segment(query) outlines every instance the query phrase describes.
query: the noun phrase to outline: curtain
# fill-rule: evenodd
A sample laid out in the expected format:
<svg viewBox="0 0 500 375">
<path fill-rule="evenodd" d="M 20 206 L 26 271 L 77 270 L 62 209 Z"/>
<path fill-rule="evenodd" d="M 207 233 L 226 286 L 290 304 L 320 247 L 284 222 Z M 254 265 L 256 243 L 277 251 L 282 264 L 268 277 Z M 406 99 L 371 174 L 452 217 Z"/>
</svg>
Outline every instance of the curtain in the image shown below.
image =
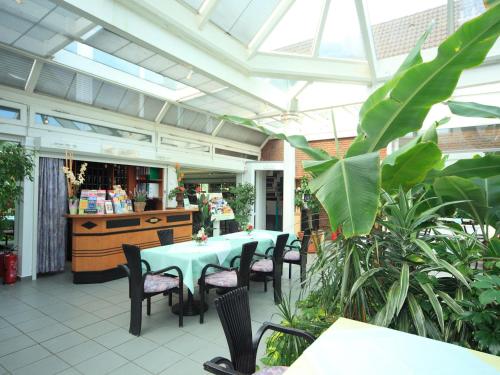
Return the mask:
<svg viewBox="0 0 500 375">
<path fill-rule="evenodd" d="M 67 222 L 64 216 L 67 212 L 67 189 L 65 177 L 62 171 L 64 163 L 63 159 L 58 159 L 41 157 L 39 164 L 39 181 L 38 204 L 38 241 L 37 272 L 40 273 L 59 272 L 64 270 L 66 251 L 66 244 Z"/>
</svg>

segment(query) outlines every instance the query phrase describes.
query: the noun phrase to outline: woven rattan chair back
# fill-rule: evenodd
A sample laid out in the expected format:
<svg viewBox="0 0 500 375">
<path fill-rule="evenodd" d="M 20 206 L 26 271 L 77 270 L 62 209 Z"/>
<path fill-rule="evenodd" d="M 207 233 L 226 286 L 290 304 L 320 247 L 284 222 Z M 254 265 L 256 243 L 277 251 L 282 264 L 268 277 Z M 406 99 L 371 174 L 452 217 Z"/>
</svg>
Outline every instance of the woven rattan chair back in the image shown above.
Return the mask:
<svg viewBox="0 0 500 375">
<path fill-rule="evenodd" d="M 226 337 L 230 352 L 232 363 L 236 371 L 246 374 L 254 373 L 256 360 L 252 345 L 252 330 L 248 294 L 246 288 L 239 288 L 225 294 L 215 300 L 215 305 Z"/>
<path fill-rule="evenodd" d="M 253 242 L 247 243 L 243 245 L 242 250 L 239 268 L 239 272 L 238 287 L 249 287 L 250 272 L 251 264 L 258 244 L 257 240 Z"/>
<path fill-rule="evenodd" d="M 173 229 L 168 229 L 164 230 L 158 230 L 157 233 L 161 246 L 164 246 L 169 245 L 174 243 Z"/>
<path fill-rule="evenodd" d="M 142 288 L 142 269 L 141 262 L 140 249 L 138 246 L 127 244 L 123 244 L 122 246 L 125 256 L 127 260 L 127 265 L 129 269 L 130 275 L 130 286 L 131 292 L 135 291 L 137 292 L 139 288 Z"/>
</svg>

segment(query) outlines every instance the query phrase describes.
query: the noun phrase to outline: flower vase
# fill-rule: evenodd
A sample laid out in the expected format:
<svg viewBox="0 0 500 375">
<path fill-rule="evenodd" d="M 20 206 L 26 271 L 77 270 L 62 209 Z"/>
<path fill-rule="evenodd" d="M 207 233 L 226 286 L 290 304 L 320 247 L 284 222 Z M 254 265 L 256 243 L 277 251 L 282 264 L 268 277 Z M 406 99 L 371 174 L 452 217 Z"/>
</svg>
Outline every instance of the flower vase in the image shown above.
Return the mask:
<svg viewBox="0 0 500 375">
<path fill-rule="evenodd" d="M 176 196 L 177 208 L 180 208 L 184 207 L 184 193 L 182 192 L 178 192 L 177 194 L 176 192 Z"/>
<path fill-rule="evenodd" d="M 76 199 L 69 198 L 68 201 L 69 214 L 71 215 L 75 215 L 78 213 L 78 209 L 79 201 L 80 200 Z"/>
</svg>

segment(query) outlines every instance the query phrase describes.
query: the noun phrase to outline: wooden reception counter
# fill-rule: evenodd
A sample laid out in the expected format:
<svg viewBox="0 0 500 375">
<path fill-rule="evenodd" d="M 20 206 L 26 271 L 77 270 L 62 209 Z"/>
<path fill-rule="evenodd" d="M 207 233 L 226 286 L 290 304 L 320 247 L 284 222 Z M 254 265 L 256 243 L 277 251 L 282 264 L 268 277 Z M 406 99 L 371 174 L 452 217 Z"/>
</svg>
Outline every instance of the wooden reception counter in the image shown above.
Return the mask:
<svg viewBox="0 0 500 375">
<path fill-rule="evenodd" d="M 173 209 L 150 211 L 139 213 L 100 215 L 67 215 L 71 222 L 72 263 L 73 279 L 74 283 L 93 283 L 104 282 L 124 276 L 123 272 L 116 265 L 127 263 L 122 251 L 122 243 L 134 244 L 139 246 L 143 249 L 158 246 L 159 242 L 157 231 L 164 229 L 173 229 L 175 243 L 191 240 L 193 219 L 192 210 L 182 209 Z"/>
</svg>

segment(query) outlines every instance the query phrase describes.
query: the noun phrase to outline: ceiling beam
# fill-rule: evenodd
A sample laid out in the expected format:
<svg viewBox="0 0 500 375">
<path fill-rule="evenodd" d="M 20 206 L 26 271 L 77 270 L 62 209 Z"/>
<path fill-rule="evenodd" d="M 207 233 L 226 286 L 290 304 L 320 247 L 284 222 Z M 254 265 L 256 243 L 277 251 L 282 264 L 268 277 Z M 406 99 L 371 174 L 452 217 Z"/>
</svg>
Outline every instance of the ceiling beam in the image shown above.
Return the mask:
<svg viewBox="0 0 500 375">
<path fill-rule="evenodd" d="M 447 3 L 447 31 L 448 35 L 452 35 L 455 30 L 455 1 L 453 0 L 448 0 Z"/>
<path fill-rule="evenodd" d="M 212 132 L 211 136 L 217 136 L 217 135 L 220 131 L 225 121 L 226 120 L 220 120 L 219 122 Z"/>
<path fill-rule="evenodd" d="M 199 10 L 199 13 L 198 17 L 199 19 L 198 23 L 198 27 L 201 31 L 208 21 L 209 21 L 212 14 L 218 2 L 218 0 L 205 0 L 201 6 Z"/>
<path fill-rule="evenodd" d="M 275 54 L 277 53 L 261 53 L 255 55 L 252 61 L 252 72 L 256 75 L 263 77 L 277 78 L 294 80 L 317 81 L 354 83 L 367 84 L 371 83 L 370 73 L 368 63 L 360 60 L 340 59 L 319 59 L 306 56 Z"/>
<path fill-rule="evenodd" d="M 31 69 L 25 84 L 25 88 L 24 88 L 27 93 L 33 93 L 37 83 L 44 63 L 40 60 L 36 58 L 33 62 Z"/>
<path fill-rule="evenodd" d="M 165 102 L 160 110 L 156 116 L 154 120 L 154 122 L 158 124 L 162 121 L 165 116 L 171 105 L 168 101 L 165 101 Z"/>
<path fill-rule="evenodd" d="M 364 0 L 355 0 L 355 2 L 358 18 L 359 25 L 361 32 L 366 58 L 368 62 L 372 85 L 376 84 L 377 80 L 378 73 L 378 69 L 376 53 L 374 45 L 373 36 L 371 30 L 371 26 L 366 9 L 366 5 Z"/>
<path fill-rule="evenodd" d="M 321 15 L 322 14 L 321 18 L 316 34 L 314 41 L 313 50 L 313 54 L 314 58 L 319 56 L 319 51 L 323 33 L 328 15 L 331 2 L 330 0 L 324 0 L 323 6 Z"/>
<path fill-rule="evenodd" d="M 260 47 L 264 42 L 277 25 L 282 18 L 283 18 L 295 1 L 296 0 L 281 0 L 278 5 L 271 14 L 257 33 L 250 42 L 248 46 L 248 58 L 253 57 Z"/>
</svg>

